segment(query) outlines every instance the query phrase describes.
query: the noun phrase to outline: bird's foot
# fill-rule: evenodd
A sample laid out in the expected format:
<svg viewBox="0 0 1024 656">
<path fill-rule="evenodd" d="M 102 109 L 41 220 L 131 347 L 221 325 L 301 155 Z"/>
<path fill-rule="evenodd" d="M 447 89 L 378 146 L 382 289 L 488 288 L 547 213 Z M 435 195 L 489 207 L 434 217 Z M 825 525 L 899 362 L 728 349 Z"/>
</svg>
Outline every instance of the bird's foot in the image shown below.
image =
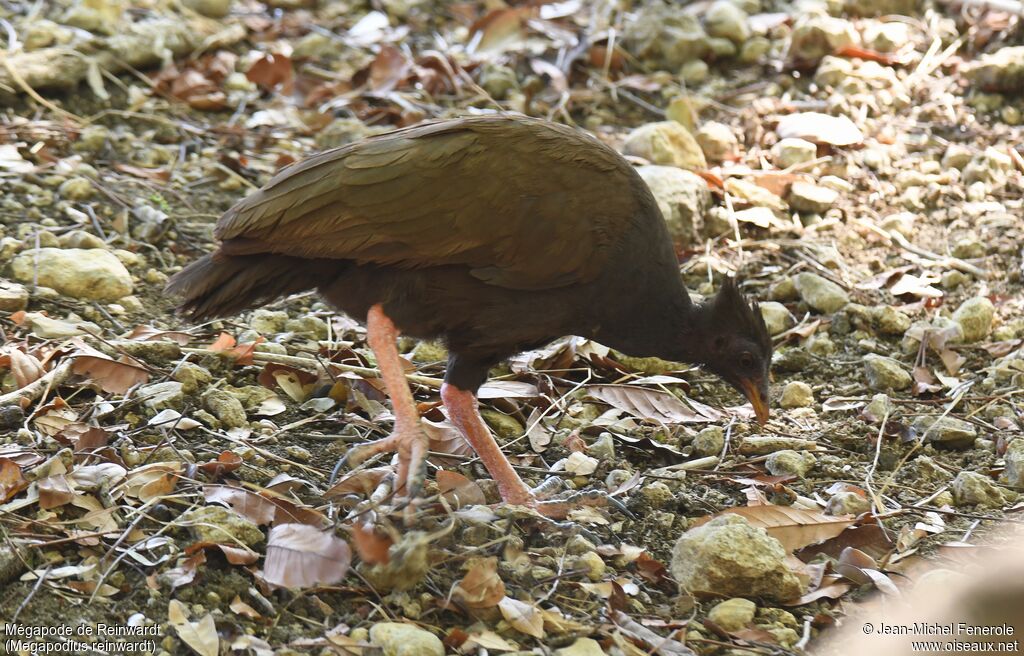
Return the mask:
<svg viewBox="0 0 1024 656">
<path fill-rule="evenodd" d="M 589 490 L 572 493 L 566 496 L 554 497 L 563 490 L 562 479 L 552 476 L 533 489 L 529 489 L 524 486 L 521 490 L 501 490 L 503 499 L 506 503 L 525 506 L 550 519 L 561 520 L 567 519 L 572 511 L 585 507 L 605 508 L 610 507 L 633 519 L 633 514 L 618 500 L 599 490 Z"/>
<path fill-rule="evenodd" d="M 398 458 L 396 478 L 394 485 L 394 494 L 413 500 L 421 497 L 426 477 L 426 463 L 429 441 L 426 434 L 417 426 L 410 429 L 398 429 L 387 437 L 356 446 L 349 450 L 336 467 L 336 472 L 345 466 L 356 467 L 375 455 L 386 453 L 396 453 Z"/>
</svg>

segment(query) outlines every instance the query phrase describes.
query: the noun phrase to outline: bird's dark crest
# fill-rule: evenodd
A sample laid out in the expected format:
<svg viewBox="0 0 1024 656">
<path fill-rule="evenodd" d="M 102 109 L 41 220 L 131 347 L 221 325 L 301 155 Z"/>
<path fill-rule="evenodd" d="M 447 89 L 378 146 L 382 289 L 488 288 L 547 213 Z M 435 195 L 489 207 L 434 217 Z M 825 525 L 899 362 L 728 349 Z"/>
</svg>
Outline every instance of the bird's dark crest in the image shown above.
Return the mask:
<svg viewBox="0 0 1024 656">
<path fill-rule="evenodd" d="M 772 350 L 772 340 L 757 302 L 748 303 L 740 291 L 734 278 L 727 277 L 723 281 L 719 291 L 709 302 L 713 304 L 711 315 L 717 326 L 728 327 L 730 331 L 748 338 L 758 345 L 764 354 L 770 354 Z"/>
</svg>

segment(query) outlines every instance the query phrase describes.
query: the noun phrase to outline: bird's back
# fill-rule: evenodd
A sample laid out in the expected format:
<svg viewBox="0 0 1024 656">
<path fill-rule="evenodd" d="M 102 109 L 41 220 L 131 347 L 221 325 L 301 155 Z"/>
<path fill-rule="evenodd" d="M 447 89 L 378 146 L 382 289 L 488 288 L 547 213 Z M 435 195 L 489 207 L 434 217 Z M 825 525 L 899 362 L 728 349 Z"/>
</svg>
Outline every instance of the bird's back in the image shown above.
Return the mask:
<svg viewBox="0 0 1024 656">
<path fill-rule="evenodd" d="M 321 153 L 281 171 L 266 186 L 237 203 L 218 222 L 215 234 L 221 241 L 220 250 L 177 275 L 170 286 L 186 296 L 185 308 L 207 317 L 265 301 L 267 296 L 317 287 L 338 307 L 359 318 L 371 304 L 390 299 L 402 330 L 423 337 L 439 336 L 486 350 L 509 349 L 572 332 L 581 333 L 674 295 L 681 289 L 668 233 L 648 188 L 617 152 L 574 128 L 520 116 L 489 115 L 442 121 L 400 130 Z M 621 310 L 608 305 L 612 296 L 625 296 L 632 307 Z"/>
</svg>

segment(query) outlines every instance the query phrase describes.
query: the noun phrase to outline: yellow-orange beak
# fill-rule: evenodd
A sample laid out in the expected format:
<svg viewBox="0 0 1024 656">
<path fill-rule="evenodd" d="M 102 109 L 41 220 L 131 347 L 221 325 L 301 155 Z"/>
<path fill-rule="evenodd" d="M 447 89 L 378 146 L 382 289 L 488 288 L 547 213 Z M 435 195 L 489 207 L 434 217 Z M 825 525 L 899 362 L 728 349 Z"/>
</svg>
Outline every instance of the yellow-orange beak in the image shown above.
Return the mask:
<svg viewBox="0 0 1024 656">
<path fill-rule="evenodd" d="M 766 381 L 758 379 L 741 379 L 740 384 L 742 391 L 753 407 L 758 423 L 763 426 L 768 421 L 770 413 L 768 391 Z"/>
</svg>

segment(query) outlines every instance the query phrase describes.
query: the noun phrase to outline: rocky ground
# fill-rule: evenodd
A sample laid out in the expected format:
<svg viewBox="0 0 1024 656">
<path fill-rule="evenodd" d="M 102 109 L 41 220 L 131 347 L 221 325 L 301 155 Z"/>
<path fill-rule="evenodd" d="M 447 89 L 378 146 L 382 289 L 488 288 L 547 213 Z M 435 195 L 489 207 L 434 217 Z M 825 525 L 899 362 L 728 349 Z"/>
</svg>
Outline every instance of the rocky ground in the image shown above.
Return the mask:
<svg viewBox="0 0 1024 656">
<path fill-rule="evenodd" d="M 360 654 L 779 654 L 844 650 L 821 646 L 872 596 L 898 597 L 938 570 L 962 571 L 1008 539 L 998 529 L 1020 524 L 1024 479 L 1021 237 L 1024 225 L 1021 90 L 1024 86 L 1019 3 L 724 0 L 667 6 L 657 2 L 463 3 L 398 0 L 374 2 L 61 0 L 0 5 L 7 49 L 0 59 L 0 297 L 0 616 L 22 627 L 134 626 L 147 653 Z M 762 429 L 723 382 L 684 365 L 629 356 L 571 337 L 497 368 L 481 394 L 486 419 L 530 483 L 552 477 L 568 490 L 599 490 L 622 500 L 630 514 L 584 507 L 560 524 L 497 502 L 496 490 L 439 408 L 444 346 L 402 339 L 433 453 L 426 501 L 413 513 L 393 508 L 387 460 L 333 477 L 331 468 L 353 443 L 388 434 L 392 420 L 362 328 L 307 293 L 229 320 L 194 326 L 175 316 L 162 288 L 169 275 L 210 248 L 215 218 L 280 168 L 312 152 L 427 118 L 509 109 L 578 125 L 628 155 L 652 189 L 669 224 L 687 283 L 695 293 L 710 294 L 725 275 L 738 275 L 775 336 L 773 419 Z M 52 640 L 106 640 L 83 632 Z M 93 653 L 140 653 L 107 646 Z"/>
</svg>

